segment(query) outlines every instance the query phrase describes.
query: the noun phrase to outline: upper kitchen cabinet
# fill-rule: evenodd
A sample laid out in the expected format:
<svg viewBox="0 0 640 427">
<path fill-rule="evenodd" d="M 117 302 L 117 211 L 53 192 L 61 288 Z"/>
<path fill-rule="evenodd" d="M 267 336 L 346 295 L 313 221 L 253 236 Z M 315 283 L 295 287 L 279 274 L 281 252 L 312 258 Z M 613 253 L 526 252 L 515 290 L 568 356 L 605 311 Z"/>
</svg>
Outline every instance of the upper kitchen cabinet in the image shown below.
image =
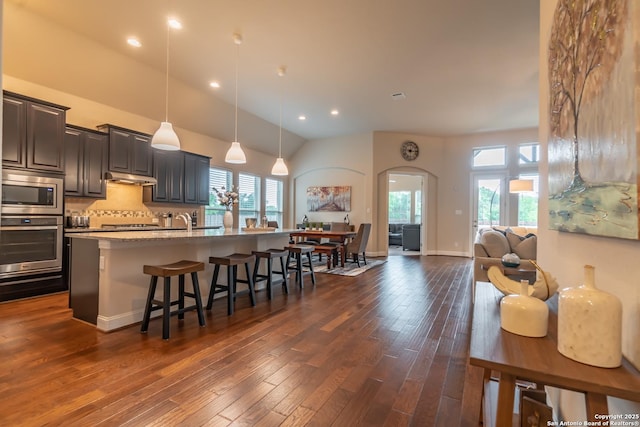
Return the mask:
<svg viewBox="0 0 640 427">
<path fill-rule="evenodd" d="M 64 172 L 64 138 L 67 107 L 54 104 L 10 92 L 3 91 L 3 135 L 2 158 L 4 166 L 9 167 L 25 168 L 51 172 Z"/>
<path fill-rule="evenodd" d="M 157 180 L 157 184 L 151 187 L 151 201 L 155 202 L 184 203 L 184 153 L 180 151 L 175 151 L 153 150 L 153 168 L 154 176 Z"/>
<path fill-rule="evenodd" d="M 106 198 L 106 185 L 104 177 L 107 166 L 108 134 L 76 126 L 68 125 L 65 134 L 65 196 L 77 197 Z"/>
<path fill-rule="evenodd" d="M 151 135 L 146 134 L 122 128 L 108 124 L 98 126 L 99 130 L 109 133 L 108 166 L 109 171 L 126 173 L 147 176 L 153 176 L 152 164 Z"/>
<path fill-rule="evenodd" d="M 209 171 L 210 157 L 179 151 L 166 151 L 153 149 L 153 175 L 157 180 L 157 184 L 153 186 L 145 186 L 143 192 L 143 202 L 181 203 L 205 205 L 209 205 Z"/>
<path fill-rule="evenodd" d="M 185 172 L 184 189 L 184 202 L 191 204 L 209 205 L 209 178 L 210 158 L 186 152 L 184 154 L 184 168 Z"/>
</svg>

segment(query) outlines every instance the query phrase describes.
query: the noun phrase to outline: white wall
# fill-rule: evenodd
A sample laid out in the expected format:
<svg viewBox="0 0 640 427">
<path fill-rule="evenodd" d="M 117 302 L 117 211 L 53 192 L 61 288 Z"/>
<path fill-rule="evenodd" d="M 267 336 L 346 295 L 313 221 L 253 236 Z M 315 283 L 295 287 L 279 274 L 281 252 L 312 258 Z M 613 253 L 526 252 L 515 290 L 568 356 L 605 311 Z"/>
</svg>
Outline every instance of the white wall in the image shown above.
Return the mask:
<svg viewBox="0 0 640 427">
<path fill-rule="evenodd" d="M 372 222 L 373 228 L 367 251 L 374 255 L 385 255 L 388 248 L 387 216 L 388 208 L 388 176 L 392 173 L 402 173 L 422 175 L 425 181 L 425 205 L 426 224 L 423 230 L 423 253 L 462 256 L 472 256 L 471 249 L 472 234 L 470 209 L 471 205 L 471 160 L 473 148 L 494 145 L 507 145 L 512 153 L 516 153 L 519 143 L 537 142 L 538 130 L 532 129 L 487 133 L 448 138 L 393 132 L 376 132 L 326 140 L 308 141 L 292 158 L 290 169 L 292 173 L 290 195 L 293 205 L 291 224 L 299 223 L 306 213 L 311 221 L 341 221 L 345 214 L 333 213 L 319 213 L 309 214 L 306 209 L 306 187 L 321 185 L 353 185 L 351 223 Z M 400 154 L 400 145 L 409 139 L 419 145 L 420 154 L 415 161 L 405 161 Z M 509 163 L 518 165 L 514 154 Z M 517 176 L 517 169 L 513 170 L 510 175 Z"/>
<path fill-rule="evenodd" d="M 540 199 L 538 260 L 542 268 L 549 271 L 556 276 L 562 288 L 581 284 L 583 279 L 583 266 L 588 263 L 596 267 L 596 283 L 597 287 L 615 295 L 623 302 L 623 353 L 636 367 L 640 368 L 640 286 L 638 282 L 640 275 L 640 242 L 636 241 L 598 237 L 548 230 L 548 185 L 545 179 L 540 179 Z M 540 169 L 541 177 L 548 177 L 548 167 L 546 154 L 549 129 L 547 53 L 550 30 L 557 0 L 541 0 L 540 5 L 541 21 L 540 38 L 540 140 L 542 147 L 543 160 Z M 560 402 L 563 417 L 568 420 L 584 419 L 583 395 L 565 391 L 551 394 L 557 406 Z M 609 412 L 613 414 L 640 413 L 640 404 L 609 398 Z M 639 14 L 637 2 L 629 1 L 632 13 Z"/>
<path fill-rule="evenodd" d="M 367 133 L 338 138 L 309 141 L 292 157 L 290 166 L 291 200 L 290 220 L 293 225 L 300 223 L 306 214 L 311 222 L 342 222 L 347 213 L 352 224 L 371 223 L 371 189 L 372 185 L 371 166 L 372 162 L 371 135 Z M 308 212 L 306 201 L 306 189 L 311 186 L 344 186 L 351 185 L 351 212 L 345 212 Z"/>
<path fill-rule="evenodd" d="M 509 154 L 507 160 L 508 165 L 503 171 L 510 177 L 517 177 L 518 173 L 517 153 L 519 144 L 538 141 L 538 130 L 534 128 L 515 130 L 474 134 L 447 138 L 444 145 L 444 161 L 447 166 L 443 171 L 441 178 L 440 196 L 438 202 L 443 207 L 439 211 L 439 235 L 443 237 L 439 242 L 439 250 L 456 251 L 464 251 L 471 255 L 473 238 L 472 231 L 472 202 L 473 192 L 471 175 L 472 167 L 472 152 L 474 148 L 490 146 L 506 146 Z M 517 218 L 512 222 L 503 225 L 516 225 Z M 462 215 L 457 215 L 455 211 L 462 211 Z"/>
</svg>

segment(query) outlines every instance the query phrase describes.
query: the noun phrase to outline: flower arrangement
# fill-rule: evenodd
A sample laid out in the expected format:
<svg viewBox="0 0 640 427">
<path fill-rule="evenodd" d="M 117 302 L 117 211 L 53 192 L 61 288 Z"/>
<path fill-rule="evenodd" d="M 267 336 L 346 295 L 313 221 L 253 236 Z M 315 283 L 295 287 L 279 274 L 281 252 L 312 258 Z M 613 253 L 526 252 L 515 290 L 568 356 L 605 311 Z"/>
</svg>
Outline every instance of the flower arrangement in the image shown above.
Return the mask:
<svg viewBox="0 0 640 427">
<path fill-rule="evenodd" d="M 223 185 L 219 191 L 216 187 L 212 187 L 217 196 L 219 205 L 225 206 L 227 210 L 230 210 L 233 205 L 238 203 L 238 198 L 239 196 L 236 188 L 233 186 L 227 191 Z"/>
</svg>

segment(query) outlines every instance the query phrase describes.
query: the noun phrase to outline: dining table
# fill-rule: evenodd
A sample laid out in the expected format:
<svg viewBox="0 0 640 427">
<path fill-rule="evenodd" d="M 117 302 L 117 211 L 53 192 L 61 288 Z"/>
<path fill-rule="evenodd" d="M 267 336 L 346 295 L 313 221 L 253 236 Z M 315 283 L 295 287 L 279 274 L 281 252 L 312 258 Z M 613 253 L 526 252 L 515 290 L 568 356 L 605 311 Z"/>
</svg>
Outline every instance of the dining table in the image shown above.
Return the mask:
<svg viewBox="0 0 640 427">
<path fill-rule="evenodd" d="M 346 256 L 346 245 L 347 241 L 353 238 L 358 234 L 354 231 L 336 231 L 314 230 L 297 230 L 299 231 L 290 232 L 290 236 L 293 241 L 298 242 L 302 240 L 314 240 L 331 239 L 340 240 L 339 249 L 341 256 L 341 267 L 344 267 Z"/>
</svg>

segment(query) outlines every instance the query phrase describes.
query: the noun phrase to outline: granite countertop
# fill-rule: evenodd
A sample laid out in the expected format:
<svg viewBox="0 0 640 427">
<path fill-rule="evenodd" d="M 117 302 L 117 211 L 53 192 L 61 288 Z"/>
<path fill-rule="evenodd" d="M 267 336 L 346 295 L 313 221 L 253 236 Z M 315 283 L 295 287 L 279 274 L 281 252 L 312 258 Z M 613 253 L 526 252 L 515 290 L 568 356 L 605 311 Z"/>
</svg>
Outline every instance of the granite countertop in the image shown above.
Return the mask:
<svg viewBox="0 0 640 427">
<path fill-rule="evenodd" d="M 68 237 L 75 238 L 101 240 L 117 242 L 138 241 L 168 240 L 191 239 L 230 238 L 234 237 L 288 234 L 296 230 L 290 229 L 266 230 L 248 232 L 236 229 L 231 230 L 217 229 L 195 229 L 191 231 L 187 231 L 184 229 L 163 229 L 159 230 L 127 231 L 116 232 L 102 230 L 98 231 L 78 232 L 70 233 Z"/>
<path fill-rule="evenodd" d="M 186 227 L 161 227 L 150 227 L 146 228 L 138 227 L 129 227 L 107 228 L 96 227 L 82 228 L 65 228 L 64 231 L 66 234 L 71 233 L 82 233 L 105 232 L 115 232 L 138 231 L 144 232 L 155 231 L 166 231 L 173 230 L 180 231 L 178 230 L 186 231 Z M 221 229 L 221 226 L 197 226 L 192 228 L 195 230 L 208 230 Z"/>
</svg>

